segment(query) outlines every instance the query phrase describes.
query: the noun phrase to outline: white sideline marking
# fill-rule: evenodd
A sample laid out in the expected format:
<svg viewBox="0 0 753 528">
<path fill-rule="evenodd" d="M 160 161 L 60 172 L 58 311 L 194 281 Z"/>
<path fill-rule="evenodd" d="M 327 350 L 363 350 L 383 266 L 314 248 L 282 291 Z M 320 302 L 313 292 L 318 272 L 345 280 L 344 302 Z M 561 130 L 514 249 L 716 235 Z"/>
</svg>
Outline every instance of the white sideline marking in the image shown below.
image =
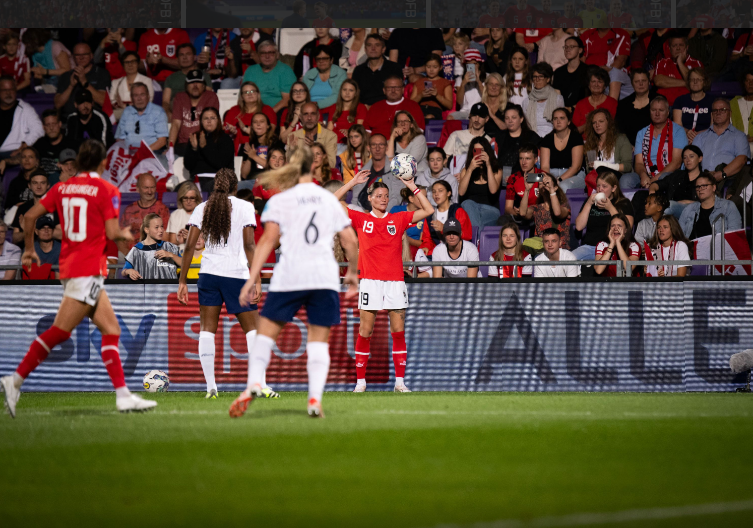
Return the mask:
<svg viewBox="0 0 753 528">
<path fill-rule="evenodd" d="M 478 523 L 464 526 L 471 528 L 536 528 L 580 526 L 667 519 L 727 513 L 753 510 L 753 500 L 733 502 L 713 503 L 673 507 L 625 510 L 616 512 L 592 513 L 579 513 L 560 516 L 539 517 L 527 521 L 512 519 Z M 435 528 L 459 528 L 460 525 L 441 524 Z"/>
</svg>

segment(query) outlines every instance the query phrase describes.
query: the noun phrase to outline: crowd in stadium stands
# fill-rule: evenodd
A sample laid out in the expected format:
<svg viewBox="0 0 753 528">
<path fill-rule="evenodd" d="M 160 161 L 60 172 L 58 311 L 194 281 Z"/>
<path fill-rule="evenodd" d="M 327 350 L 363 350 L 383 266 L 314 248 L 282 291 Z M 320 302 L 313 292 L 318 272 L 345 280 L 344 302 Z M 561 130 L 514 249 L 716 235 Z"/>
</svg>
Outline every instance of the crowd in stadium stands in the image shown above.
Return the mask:
<svg viewBox="0 0 753 528">
<path fill-rule="evenodd" d="M 260 211 L 275 191 L 255 184 L 260 172 L 284 165 L 291 151 L 303 144 L 314 150 L 314 179 L 329 189 L 349 183 L 360 170 L 368 171 L 368 180 L 351 188 L 344 206 L 369 211 L 368 186 L 380 180 L 389 188 L 389 211 L 416 210 L 416 199 L 390 171 L 390 162 L 398 153 L 410 153 L 417 161 L 416 183 L 435 208 L 433 216 L 407 230 L 404 259 L 426 262 L 416 270 L 418 277 L 478 277 L 479 269 L 461 263 L 474 261 L 635 260 L 644 259 L 685 260 L 694 256 L 692 240 L 712 234 L 714 221 L 721 215 L 727 232 L 747 228 L 751 218 L 753 121 L 753 31 L 733 29 L 624 29 L 621 22 L 608 29 L 551 28 L 562 19 L 579 26 L 599 15 L 614 23 L 622 6 L 616 0 L 605 13 L 588 0 L 577 16 L 574 2 L 565 2 L 566 13 L 549 15 L 547 0 L 541 12 L 521 0 L 505 11 L 493 1 L 475 28 L 411 29 L 360 28 L 311 30 L 312 39 L 295 55 L 280 56 L 276 34 L 268 28 L 152 29 L 114 28 L 52 31 L 48 29 L 0 30 L 0 175 L 0 212 L 0 264 L 18 264 L 23 242 L 24 215 L 50 188 L 75 174 L 76 149 L 89 137 L 134 151 L 145 143 L 165 167 L 184 167 L 170 178 L 144 173 L 137 176 L 136 193 L 124 193 L 120 224 L 131 228 L 137 243 L 127 256 L 122 276 L 132 278 L 175 278 L 187 237 L 186 221 L 213 188 L 215 172 L 224 167 L 238 170 L 239 190 Z M 58 218 L 51 214 L 37 220 L 35 244 L 44 264 L 19 272 L 2 272 L 3 278 L 53 278 L 62 236 Z M 616 275 L 617 266 L 508 266 L 488 267 L 488 277 L 571 277 L 586 274 Z M 685 276 L 685 266 L 655 266 L 644 271 L 651 276 Z M 498 249 L 479 255 L 480 232 L 498 235 Z M 547 22 L 537 29 L 503 28 L 521 16 Z M 430 263 L 451 260 L 459 265 L 443 268 Z M 112 263 L 119 256 L 110 244 L 107 255 Z"/>
<path fill-rule="evenodd" d="M 170 6 L 166 10 L 162 3 L 148 0 L 114 0 L 110 2 L 104 2 L 93 0 L 33 0 L 19 4 L 3 1 L 3 8 L 0 12 L 0 24 L 15 27 L 34 21 L 38 26 L 51 27 L 64 27 L 97 26 L 116 20 L 135 26 L 153 25 L 159 22 L 175 24 L 179 24 L 181 19 L 181 2 L 166 2 Z"/>
</svg>

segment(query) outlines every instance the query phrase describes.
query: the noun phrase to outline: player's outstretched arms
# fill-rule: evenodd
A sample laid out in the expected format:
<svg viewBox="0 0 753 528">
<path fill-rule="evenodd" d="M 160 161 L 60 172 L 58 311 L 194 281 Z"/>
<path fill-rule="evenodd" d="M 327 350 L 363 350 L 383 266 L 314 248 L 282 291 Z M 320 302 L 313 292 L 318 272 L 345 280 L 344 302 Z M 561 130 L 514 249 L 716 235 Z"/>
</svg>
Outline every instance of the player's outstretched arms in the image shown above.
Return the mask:
<svg viewBox="0 0 753 528">
<path fill-rule="evenodd" d="M 434 213 L 434 208 L 423 193 L 419 192 L 416 193 L 417 187 L 413 179 L 409 180 L 401 180 L 412 193 L 417 197 L 419 209 L 413 213 L 412 223 L 416 223 L 430 216 Z"/>
<path fill-rule="evenodd" d="M 359 184 L 363 184 L 367 182 L 371 173 L 369 170 L 362 170 L 355 175 L 349 182 L 345 184 L 338 190 L 334 193 L 335 197 L 339 200 L 343 200 L 349 191 L 355 186 Z"/>
<path fill-rule="evenodd" d="M 357 270 L 358 248 L 358 243 L 357 236 L 351 226 L 339 232 L 340 242 L 345 251 L 349 266 L 346 276 L 344 278 L 343 283 L 349 286 L 346 298 L 351 298 L 358 294 L 358 275 Z"/>
</svg>

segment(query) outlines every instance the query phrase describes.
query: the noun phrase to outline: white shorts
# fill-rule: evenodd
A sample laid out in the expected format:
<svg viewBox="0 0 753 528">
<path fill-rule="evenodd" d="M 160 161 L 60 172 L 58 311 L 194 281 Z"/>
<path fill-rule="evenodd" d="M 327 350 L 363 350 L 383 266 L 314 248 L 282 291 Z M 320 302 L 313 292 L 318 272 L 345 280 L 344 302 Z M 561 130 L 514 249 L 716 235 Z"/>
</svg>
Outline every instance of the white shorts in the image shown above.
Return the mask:
<svg viewBox="0 0 753 528">
<path fill-rule="evenodd" d="M 402 281 L 384 281 L 368 279 L 361 279 L 359 286 L 359 309 L 372 311 L 385 310 L 395 310 L 406 309 L 408 306 L 408 299 L 406 283 Z"/>
<path fill-rule="evenodd" d="M 68 297 L 87 304 L 91 306 L 96 306 L 100 295 L 104 288 L 104 276 L 85 276 L 61 280 L 64 290 L 64 297 Z"/>
</svg>

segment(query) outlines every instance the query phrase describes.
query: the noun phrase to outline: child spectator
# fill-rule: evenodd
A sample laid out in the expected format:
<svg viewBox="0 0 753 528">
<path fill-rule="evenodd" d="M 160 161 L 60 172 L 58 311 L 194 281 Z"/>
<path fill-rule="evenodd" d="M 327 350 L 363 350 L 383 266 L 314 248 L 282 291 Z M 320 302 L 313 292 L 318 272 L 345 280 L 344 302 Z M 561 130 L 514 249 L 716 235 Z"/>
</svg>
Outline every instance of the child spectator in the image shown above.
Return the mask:
<svg viewBox="0 0 753 528">
<path fill-rule="evenodd" d="M 434 213 L 423 224 L 420 245 L 426 255 L 431 256 L 435 247 L 443 241 L 443 231 L 445 223 L 450 219 L 456 219 L 461 225 L 461 238 L 468 241 L 472 240 L 472 223 L 466 212 L 456 203 L 452 203 L 453 193 L 451 186 L 447 181 L 440 180 L 435 182 L 431 187 L 430 192 L 433 200 L 436 204 Z"/>
<path fill-rule="evenodd" d="M 205 247 L 205 243 L 203 233 L 200 233 L 197 241 L 191 263 L 191 265 L 200 265 L 202 260 L 203 255 L 203 251 Z M 187 277 L 189 279 L 199 279 L 199 274 L 200 268 L 193 268 L 193 267 L 188 270 Z M 178 269 L 178 274 L 180 271 Z"/>
<path fill-rule="evenodd" d="M 349 182 L 363 167 L 370 158 L 370 154 L 368 148 L 368 143 L 369 135 L 365 128 L 362 124 L 355 124 L 348 129 L 347 136 L 348 138 L 346 150 L 339 155 L 344 184 Z"/>
<path fill-rule="evenodd" d="M 618 213 L 611 217 L 609 226 L 602 240 L 596 248 L 595 255 L 595 259 L 600 261 L 621 260 L 623 264 L 623 274 L 627 260 L 635 261 L 639 260 L 641 252 L 639 246 L 634 240 L 630 224 L 624 214 Z M 595 265 L 594 270 L 597 274 L 609 277 L 617 277 L 617 267 L 612 265 Z"/>
<path fill-rule="evenodd" d="M 507 87 L 507 96 L 508 102 L 518 105 L 522 105 L 524 101 L 528 99 L 528 94 L 531 89 L 531 76 L 528 52 L 524 48 L 516 47 L 512 52 L 504 79 Z"/>
<path fill-rule="evenodd" d="M 535 228 L 535 236 L 542 237 L 545 231 L 552 228 L 556 229 L 559 234 L 559 246 L 569 251 L 570 223 L 570 206 L 564 191 L 558 186 L 556 178 L 549 174 L 544 174 L 539 185 L 539 192 L 536 203 L 529 207 L 528 202 L 531 195 L 530 191 L 536 184 L 525 181 L 525 192 L 520 202 L 520 215 L 529 220 L 533 217 Z"/>
<path fill-rule="evenodd" d="M 529 255 L 523 250 L 521 237 L 519 227 L 514 223 L 510 222 L 502 226 L 500 233 L 498 251 L 491 255 L 489 260 L 498 262 L 513 261 L 524 261 Z M 531 271 L 529 267 L 511 266 L 490 266 L 488 269 L 488 278 L 496 277 L 500 279 L 518 277 L 522 277 L 523 274 L 530 275 Z"/>
<path fill-rule="evenodd" d="M 336 132 L 339 143 L 346 143 L 349 129 L 354 126 L 358 125 L 362 125 L 366 117 L 367 109 L 365 105 L 360 102 L 360 90 L 358 84 L 350 79 L 346 79 L 341 85 L 336 103 L 322 110 L 322 117 L 326 123 L 327 129 Z"/>
<path fill-rule="evenodd" d="M 451 42 L 454 55 L 453 60 L 453 80 L 455 88 L 460 86 L 465 73 L 464 62 L 465 52 L 470 46 L 470 40 L 469 36 L 461 32 L 457 32 L 453 37 Z"/>
<path fill-rule="evenodd" d="M 242 151 L 241 180 L 252 180 L 256 178 L 257 174 L 267 169 L 267 159 L 270 147 L 277 142 L 277 138 L 268 116 L 263 113 L 256 113 L 252 120 L 250 130 L 248 130 L 248 141 L 243 147 Z"/>
<path fill-rule="evenodd" d="M 19 54 L 19 36 L 15 33 L 10 33 L 6 38 L 4 44 L 4 53 L 0 58 L 0 75 L 12 76 L 16 81 L 16 89 L 20 91 L 24 90 L 30 86 L 30 80 L 31 76 L 29 59 L 23 54 Z"/>
<path fill-rule="evenodd" d="M 141 240 L 128 253 L 123 271 L 123 275 L 133 280 L 144 279 L 177 279 L 177 267 L 181 262 L 180 250 L 176 245 L 163 241 L 164 230 L 162 218 L 157 214 L 151 213 L 145 216 L 141 229 Z"/>
<path fill-rule="evenodd" d="M 486 77 L 480 52 L 474 48 L 470 48 L 465 51 L 464 58 L 464 73 L 460 84 L 457 88 L 457 100 L 462 102 L 461 108 L 456 112 L 452 112 L 449 116 L 453 119 L 467 119 L 470 113 L 471 108 L 477 103 L 481 102 L 481 97 L 482 87 Z"/>
<path fill-rule="evenodd" d="M 657 221 L 655 233 L 646 244 L 646 252 L 651 251 L 653 259 L 664 261 L 687 261 L 691 260 L 689 252 L 689 242 L 686 238 L 676 218 L 670 215 L 664 215 Z M 689 269 L 687 265 L 671 265 L 647 266 L 646 275 L 652 277 L 685 277 Z"/>
<path fill-rule="evenodd" d="M 453 84 L 442 76 L 442 58 L 438 55 L 432 54 L 426 63 L 426 77 L 416 82 L 413 86 L 411 95 L 411 99 L 420 105 L 426 120 L 433 119 L 442 119 L 443 112 L 447 110 L 452 110 L 453 92 Z"/>
<path fill-rule="evenodd" d="M 429 189 L 433 188 L 433 184 L 438 181 L 444 181 L 450 186 L 451 192 L 451 203 L 458 203 L 458 179 L 445 167 L 445 163 L 447 156 L 444 150 L 439 147 L 433 147 L 428 150 L 428 161 L 429 169 L 422 172 L 418 172 L 415 180 L 416 186 L 423 186 Z M 428 197 L 431 204 L 436 207 L 432 192 L 428 192 Z"/>
<path fill-rule="evenodd" d="M 664 214 L 664 212 L 669 206 L 669 201 L 664 192 L 657 192 L 648 196 L 644 209 L 645 214 L 645 218 L 636 224 L 635 237 L 636 242 L 641 245 L 647 240 L 654 236 L 657 223 Z"/>
</svg>

